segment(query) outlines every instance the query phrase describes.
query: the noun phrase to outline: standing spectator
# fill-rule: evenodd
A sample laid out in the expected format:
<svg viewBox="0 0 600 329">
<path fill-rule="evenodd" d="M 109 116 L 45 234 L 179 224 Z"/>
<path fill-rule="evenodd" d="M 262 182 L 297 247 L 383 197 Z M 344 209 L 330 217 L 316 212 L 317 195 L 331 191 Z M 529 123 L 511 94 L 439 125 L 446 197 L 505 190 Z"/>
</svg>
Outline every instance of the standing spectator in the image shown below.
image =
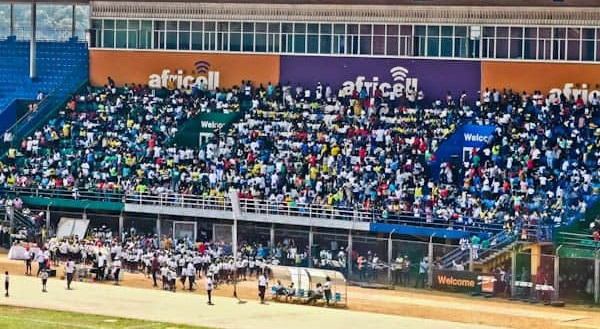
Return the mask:
<svg viewBox="0 0 600 329">
<path fill-rule="evenodd" d="M 36 255 L 36 260 L 38 263 L 38 270 L 36 274 L 36 277 L 40 275 L 40 274 L 46 267 L 46 261 L 44 253 L 43 248 L 39 250 Z"/>
<path fill-rule="evenodd" d="M 424 257 L 419 264 L 419 271 L 417 280 L 415 284 L 415 288 L 419 287 L 424 288 L 425 286 L 425 282 L 426 278 L 429 268 L 429 262 L 428 257 Z"/>
<path fill-rule="evenodd" d="M 157 287 L 157 273 L 160 269 L 160 267 L 158 259 L 158 256 L 155 252 L 153 259 L 152 258 L 151 268 L 153 283 L 153 287 Z"/>
<path fill-rule="evenodd" d="M 26 271 L 25 275 L 31 275 L 32 271 L 32 264 L 31 264 L 35 256 L 35 255 L 27 246 L 25 256 L 27 257 L 26 262 Z"/>
<path fill-rule="evenodd" d="M 5 297 L 9 297 L 9 284 L 10 280 L 8 271 L 5 271 Z"/>
<path fill-rule="evenodd" d="M 102 280 L 103 282 L 104 278 L 106 262 L 106 257 L 100 252 L 99 252 L 97 260 L 98 264 L 98 270 L 96 274 L 96 278 L 98 281 Z"/>
<path fill-rule="evenodd" d="M 113 263 L 112 262 L 113 270 L 114 284 L 117 285 L 119 285 L 119 278 L 121 267 L 121 261 L 119 257 L 116 257 Z"/>
<path fill-rule="evenodd" d="M 323 288 L 324 294 L 326 301 L 326 303 L 328 306 L 331 299 L 332 294 L 331 293 L 331 287 L 332 285 L 331 280 L 329 276 L 327 276 L 326 279 L 326 281 Z"/>
<path fill-rule="evenodd" d="M 212 302 L 212 298 L 213 282 L 211 277 L 209 276 L 207 276 L 205 284 L 206 293 L 207 291 L 208 300 L 207 304 L 210 305 L 214 305 Z"/>
<path fill-rule="evenodd" d="M 72 282 L 75 269 L 75 264 L 70 257 L 65 265 L 65 270 L 67 282 L 67 289 L 69 290 L 73 289 L 71 287 L 71 282 Z"/>
<path fill-rule="evenodd" d="M 264 297 L 265 299 L 265 293 L 268 283 L 268 281 L 264 273 L 261 273 L 258 280 L 258 285 L 259 295 L 261 302 L 261 304 L 265 304 Z"/>
<path fill-rule="evenodd" d="M 47 292 L 46 286 L 47 284 L 48 274 L 48 270 L 45 269 L 42 273 L 41 277 L 42 281 L 42 292 Z"/>
<path fill-rule="evenodd" d="M 189 291 L 191 291 L 195 290 L 194 286 L 195 282 L 195 278 L 196 272 L 194 264 L 192 262 L 188 262 L 187 269 L 188 280 L 189 286 Z"/>
</svg>

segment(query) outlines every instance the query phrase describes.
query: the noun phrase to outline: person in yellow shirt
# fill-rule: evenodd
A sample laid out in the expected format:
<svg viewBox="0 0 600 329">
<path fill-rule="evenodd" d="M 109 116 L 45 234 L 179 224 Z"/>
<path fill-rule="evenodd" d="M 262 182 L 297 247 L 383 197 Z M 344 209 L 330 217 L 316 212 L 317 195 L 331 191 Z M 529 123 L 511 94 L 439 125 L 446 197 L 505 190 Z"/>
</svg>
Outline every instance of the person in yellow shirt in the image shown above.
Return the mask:
<svg viewBox="0 0 600 329">
<path fill-rule="evenodd" d="M 68 123 L 67 123 L 63 126 L 62 130 L 64 139 L 65 138 L 69 138 L 70 136 L 71 129 L 71 125 Z"/>
<path fill-rule="evenodd" d="M 414 196 L 415 200 L 419 200 L 423 198 L 423 193 L 422 186 L 418 185 L 417 185 L 414 190 Z"/>
<path fill-rule="evenodd" d="M 333 144 L 335 145 L 331 148 L 331 155 L 335 157 L 340 153 L 340 148 L 337 144 Z"/>
</svg>

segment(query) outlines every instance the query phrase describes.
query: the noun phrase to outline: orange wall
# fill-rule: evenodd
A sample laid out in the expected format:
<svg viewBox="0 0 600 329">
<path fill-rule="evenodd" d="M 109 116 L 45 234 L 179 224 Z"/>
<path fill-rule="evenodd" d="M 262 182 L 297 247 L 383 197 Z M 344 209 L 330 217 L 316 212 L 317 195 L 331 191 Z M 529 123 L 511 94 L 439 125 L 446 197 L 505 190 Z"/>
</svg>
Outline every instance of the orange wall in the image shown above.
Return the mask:
<svg viewBox="0 0 600 329">
<path fill-rule="evenodd" d="M 541 63 L 507 62 L 484 62 L 482 64 L 482 69 L 481 90 L 496 88 L 496 89 L 511 88 L 515 91 L 526 91 L 529 93 L 538 90 L 547 95 L 549 91 L 555 88 L 561 90 L 585 89 L 583 84 L 587 84 L 587 88 L 590 92 L 596 90 L 600 90 L 600 64 Z M 566 83 L 573 83 L 572 87 L 565 88 Z"/>
<path fill-rule="evenodd" d="M 210 65 L 209 71 L 219 71 L 219 87 L 230 87 L 234 85 L 240 85 L 240 81 L 250 79 L 254 85 L 271 82 L 275 84 L 279 82 L 280 60 L 278 55 L 259 55 L 192 53 L 149 51 L 90 50 L 90 83 L 97 86 L 106 84 L 108 75 L 120 86 L 126 83 L 148 84 L 150 75 L 154 74 L 161 75 L 164 69 L 168 69 L 173 75 L 176 70 L 182 70 L 184 75 L 198 76 L 207 74 L 196 74 L 195 63 L 199 61 L 207 61 Z"/>
</svg>

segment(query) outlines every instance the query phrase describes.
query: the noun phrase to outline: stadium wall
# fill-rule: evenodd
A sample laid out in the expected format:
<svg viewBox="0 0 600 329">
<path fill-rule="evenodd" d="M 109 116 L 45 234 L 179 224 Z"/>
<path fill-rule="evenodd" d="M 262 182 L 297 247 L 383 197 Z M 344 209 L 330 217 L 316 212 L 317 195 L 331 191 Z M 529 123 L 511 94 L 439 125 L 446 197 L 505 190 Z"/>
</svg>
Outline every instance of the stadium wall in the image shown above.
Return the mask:
<svg viewBox="0 0 600 329">
<path fill-rule="evenodd" d="M 269 82 L 276 84 L 279 79 L 279 69 L 280 59 L 278 55 L 227 54 L 139 51 L 105 50 L 90 50 L 90 84 L 95 85 L 102 85 L 106 84 L 108 76 L 112 77 L 120 86 L 126 83 L 147 84 L 155 88 L 166 87 L 170 84 L 181 87 L 191 86 L 198 78 L 210 88 L 221 87 L 227 88 L 239 84 L 243 80 L 250 80 L 255 84 L 263 83 L 265 85 Z"/>
<path fill-rule="evenodd" d="M 313 56 L 256 54 L 205 53 L 150 51 L 135 51 L 90 49 L 90 81 L 92 85 L 104 85 L 109 75 L 120 85 L 127 83 L 148 84 L 153 88 L 185 86 L 193 84 L 198 78 L 210 87 L 231 87 L 249 79 L 256 85 L 277 82 L 313 86 L 318 82 L 331 85 L 333 91 L 343 87 L 348 93 L 365 85 L 366 89 L 379 88 L 387 95 L 394 92 L 398 95 L 407 88 L 413 86 L 424 91 L 427 103 L 443 97 L 449 90 L 456 99 L 465 90 L 471 101 L 479 98 L 479 90 L 511 88 L 515 91 L 528 91 L 540 90 L 544 93 L 553 92 L 578 95 L 582 94 L 586 100 L 592 97 L 595 90 L 600 96 L 600 65 L 581 63 L 553 63 L 502 61 L 487 61 L 353 57 Z"/>
<path fill-rule="evenodd" d="M 595 91 L 600 97 L 600 65 L 596 64 L 572 63 L 562 63 L 514 62 L 482 61 L 482 67 L 481 90 L 496 88 L 500 90 L 510 88 L 518 92 L 526 91 L 531 94 L 534 90 L 540 90 L 544 95 L 553 92 L 563 93 L 567 96 L 581 94 L 585 101 L 589 101 Z"/>
</svg>

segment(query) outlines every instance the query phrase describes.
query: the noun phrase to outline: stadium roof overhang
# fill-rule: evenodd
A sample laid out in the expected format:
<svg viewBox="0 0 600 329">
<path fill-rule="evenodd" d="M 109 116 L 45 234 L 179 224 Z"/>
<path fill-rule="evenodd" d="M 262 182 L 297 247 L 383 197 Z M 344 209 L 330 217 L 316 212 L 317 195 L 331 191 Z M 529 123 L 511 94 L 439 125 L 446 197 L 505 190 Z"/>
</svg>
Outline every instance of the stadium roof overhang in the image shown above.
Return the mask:
<svg viewBox="0 0 600 329">
<path fill-rule="evenodd" d="M 328 22 L 402 23 L 413 24 L 425 23 L 434 24 L 487 25 L 560 26 L 597 26 L 600 21 L 600 7 L 539 7 L 487 6 L 469 7 L 465 6 L 381 5 L 340 5 L 286 4 L 240 3 L 233 6 L 229 3 L 173 2 L 109 1 L 91 1 L 91 18 L 183 19 L 197 20 L 286 21 Z"/>
</svg>

